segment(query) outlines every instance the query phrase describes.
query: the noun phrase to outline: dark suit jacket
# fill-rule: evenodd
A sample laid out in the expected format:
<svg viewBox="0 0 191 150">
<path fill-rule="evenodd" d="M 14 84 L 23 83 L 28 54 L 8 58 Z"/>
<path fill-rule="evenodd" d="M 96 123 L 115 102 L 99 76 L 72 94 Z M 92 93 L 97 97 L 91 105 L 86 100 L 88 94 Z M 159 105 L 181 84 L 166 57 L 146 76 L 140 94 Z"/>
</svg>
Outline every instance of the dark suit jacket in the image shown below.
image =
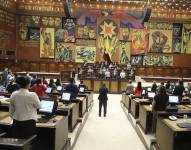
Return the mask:
<svg viewBox="0 0 191 150">
<path fill-rule="evenodd" d="M 107 95 L 108 91 L 108 89 L 103 87 L 102 86 L 99 90 L 99 94 L 98 99 L 102 101 L 107 101 L 108 99 Z"/>
</svg>

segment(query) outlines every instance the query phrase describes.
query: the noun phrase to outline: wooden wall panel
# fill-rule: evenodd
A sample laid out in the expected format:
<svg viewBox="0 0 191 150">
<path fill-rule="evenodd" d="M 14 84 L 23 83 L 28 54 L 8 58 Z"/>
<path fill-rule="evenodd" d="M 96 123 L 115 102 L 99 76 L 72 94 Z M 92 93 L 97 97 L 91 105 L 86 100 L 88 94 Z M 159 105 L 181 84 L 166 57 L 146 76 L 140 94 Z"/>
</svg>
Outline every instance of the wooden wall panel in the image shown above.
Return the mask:
<svg viewBox="0 0 191 150">
<path fill-rule="evenodd" d="M 30 62 L 30 67 L 29 71 L 35 72 L 39 72 L 40 71 L 39 67 L 39 63 L 33 62 L 31 64 Z"/>
<path fill-rule="evenodd" d="M 44 72 L 48 72 L 48 63 L 40 63 L 40 67 L 39 65 L 40 69 L 40 71 Z"/>
<path fill-rule="evenodd" d="M 118 86 L 119 82 L 117 81 L 111 81 L 110 84 L 110 91 L 113 93 L 117 93 L 118 92 L 119 84 Z"/>
</svg>

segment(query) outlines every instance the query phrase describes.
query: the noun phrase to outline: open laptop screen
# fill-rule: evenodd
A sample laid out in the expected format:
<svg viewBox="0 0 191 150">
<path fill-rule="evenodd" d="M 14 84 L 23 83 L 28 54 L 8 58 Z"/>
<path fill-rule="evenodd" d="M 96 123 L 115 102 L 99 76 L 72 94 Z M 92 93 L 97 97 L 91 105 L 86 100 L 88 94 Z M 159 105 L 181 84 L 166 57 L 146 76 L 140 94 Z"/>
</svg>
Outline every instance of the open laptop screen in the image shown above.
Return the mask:
<svg viewBox="0 0 191 150">
<path fill-rule="evenodd" d="M 45 93 L 50 94 L 52 92 L 52 88 L 50 87 L 48 87 L 45 92 Z"/>
<path fill-rule="evenodd" d="M 79 90 L 79 92 L 84 93 L 85 89 L 84 87 L 80 87 Z"/>
<path fill-rule="evenodd" d="M 70 101 L 71 97 L 71 93 L 65 92 L 62 94 L 61 100 L 64 101 Z"/>
<path fill-rule="evenodd" d="M 54 109 L 54 101 L 46 100 L 41 100 L 41 104 L 42 106 L 40 110 L 39 108 L 39 113 L 45 113 L 52 114 Z"/>
<path fill-rule="evenodd" d="M 179 97 L 177 96 L 169 96 L 169 103 L 178 104 L 179 102 Z"/>
<path fill-rule="evenodd" d="M 157 95 L 153 92 L 148 92 L 148 97 L 150 98 L 154 98 L 155 95 Z"/>
</svg>

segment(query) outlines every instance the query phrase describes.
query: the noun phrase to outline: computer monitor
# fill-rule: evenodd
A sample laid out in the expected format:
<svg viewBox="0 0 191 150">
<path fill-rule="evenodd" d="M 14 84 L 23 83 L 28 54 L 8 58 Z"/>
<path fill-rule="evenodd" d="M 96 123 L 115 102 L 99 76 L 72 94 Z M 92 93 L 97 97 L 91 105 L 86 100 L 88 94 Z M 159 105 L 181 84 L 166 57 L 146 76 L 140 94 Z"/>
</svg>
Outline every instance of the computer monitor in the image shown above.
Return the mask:
<svg viewBox="0 0 191 150">
<path fill-rule="evenodd" d="M 142 90 L 142 95 L 145 95 L 146 93 L 145 89 Z"/>
<path fill-rule="evenodd" d="M 48 87 L 45 92 L 45 93 L 50 94 L 52 92 L 52 88 L 50 87 Z"/>
<path fill-rule="evenodd" d="M 179 97 L 177 96 L 172 95 L 174 96 L 169 96 L 169 103 L 172 104 L 178 104 L 179 102 Z"/>
<path fill-rule="evenodd" d="M 84 87 L 80 87 L 79 90 L 80 93 L 84 93 L 85 89 Z"/>
<path fill-rule="evenodd" d="M 148 86 L 147 91 L 150 92 L 151 90 L 150 86 L 149 88 Z"/>
<path fill-rule="evenodd" d="M 57 86 L 57 91 L 62 91 L 62 86 Z"/>
<path fill-rule="evenodd" d="M 153 92 L 148 92 L 147 95 L 148 93 L 148 98 L 154 98 L 155 95 L 157 95 Z"/>
<path fill-rule="evenodd" d="M 65 103 L 69 103 L 71 99 L 71 93 L 67 92 L 63 92 L 61 99 L 62 102 Z"/>
<path fill-rule="evenodd" d="M 42 106 L 38 111 L 39 114 L 43 114 L 46 115 L 44 116 L 48 118 L 52 116 L 53 116 L 53 115 L 57 108 L 57 101 L 55 100 L 46 99 L 42 99 L 41 102 L 41 106 Z"/>
</svg>

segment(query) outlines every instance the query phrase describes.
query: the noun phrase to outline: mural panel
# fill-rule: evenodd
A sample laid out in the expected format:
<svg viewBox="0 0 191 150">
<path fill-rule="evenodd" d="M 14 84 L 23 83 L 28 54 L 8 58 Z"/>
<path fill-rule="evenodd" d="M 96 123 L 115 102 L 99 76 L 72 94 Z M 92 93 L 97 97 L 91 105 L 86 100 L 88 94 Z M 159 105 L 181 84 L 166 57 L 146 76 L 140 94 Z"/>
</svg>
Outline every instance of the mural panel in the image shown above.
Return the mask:
<svg viewBox="0 0 191 150">
<path fill-rule="evenodd" d="M 55 41 L 58 42 L 64 42 L 64 34 L 65 30 L 63 29 L 56 29 L 55 32 Z"/>
<path fill-rule="evenodd" d="M 172 66 L 173 64 L 173 56 L 169 55 L 146 55 L 148 56 L 144 56 L 143 61 L 143 65 L 148 65 L 163 66 Z"/>
<path fill-rule="evenodd" d="M 120 63 L 122 64 L 126 64 L 130 63 L 130 57 L 131 47 L 131 43 L 129 42 L 120 42 Z"/>
<path fill-rule="evenodd" d="M 131 65 L 143 65 L 143 56 L 139 55 L 133 55 L 135 56 L 131 56 Z"/>
<path fill-rule="evenodd" d="M 73 43 L 56 43 L 56 51 L 55 56 L 56 60 L 69 62 L 74 60 L 74 51 L 75 47 Z"/>
<path fill-rule="evenodd" d="M 181 47 L 182 41 L 182 24 L 174 23 L 173 26 L 173 52 L 180 53 L 181 51 L 182 45 Z"/>
<path fill-rule="evenodd" d="M 119 40 L 126 41 L 130 41 L 131 39 L 131 32 L 130 28 L 120 28 L 120 35 Z"/>
<path fill-rule="evenodd" d="M 172 51 L 172 30 L 150 30 L 149 45 L 149 51 L 152 52 L 167 53 L 173 52 Z"/>
<path fill-rule="evenodd" d="M 86 26 L 77 26 L 76 31 L 77 31 L 76 34 L 76 38 L 87 39 L 96 39 L 96 28 L 92 26 L 88 26 L 84 25 Z"/>
<path fill-rule="evenodd" d="M 117 62 L 119 62 L 119 55 L 117 59 L 117 51 L 119 46 L 118 41 L 118 32 L 119 30 L 116 19 L 115 21 L 111 19 L 107 18 L 109 19 L 105 19 L 101 20 L 100 21 L 98 25 L 98 43 L 98 48 L 99 50 L 97 52 L 99 56 L 100 57 L 96 60 L 101 61 L 102 59 L 102 58 L 104 51 L 108 53 L 111 60 Z"/>
<path fill-rule="evenodd" d="M 54 58 L 54 28 L 41 28 L 40 31 L 40 58 Z"/>
<path fill-rule="evenodd" d="M 64 18 L 63 21 L 64 37 L 64 42 L 75 42 L 75 30 L 76 24 L 75 26 L 76 22 L 76 19 L 72 18 Z"/>
<path fill-rule="evenodd" d="M 183 45 L 182 50 L 183 53 L 187 53 L 190 54 L 191 52 L 191 24 L 183 24 L 183 40 L 182 47 Z"/>
<path fill-rule="evenodd" d="M 149 31 L 144 29 L 132 29 L 132 54 L 142 54 L 146 52 L 147 52 L 149 44 Z"/>
<path fill-rule="evenodd" d="M 96 52 L 96 47 L 80 46 L 76 46 L 76 59 L 75 57 L 76 62 L 82 63 L 85 62 L 89 63 L 93 63 L 95 62 Z"/>
<path fill-rule="evenodd" d="M 40 38 L 40 28 L 29 28 L 29 39 L 32 40 L 37 40 L 37 42 Z"/>
</svg>

